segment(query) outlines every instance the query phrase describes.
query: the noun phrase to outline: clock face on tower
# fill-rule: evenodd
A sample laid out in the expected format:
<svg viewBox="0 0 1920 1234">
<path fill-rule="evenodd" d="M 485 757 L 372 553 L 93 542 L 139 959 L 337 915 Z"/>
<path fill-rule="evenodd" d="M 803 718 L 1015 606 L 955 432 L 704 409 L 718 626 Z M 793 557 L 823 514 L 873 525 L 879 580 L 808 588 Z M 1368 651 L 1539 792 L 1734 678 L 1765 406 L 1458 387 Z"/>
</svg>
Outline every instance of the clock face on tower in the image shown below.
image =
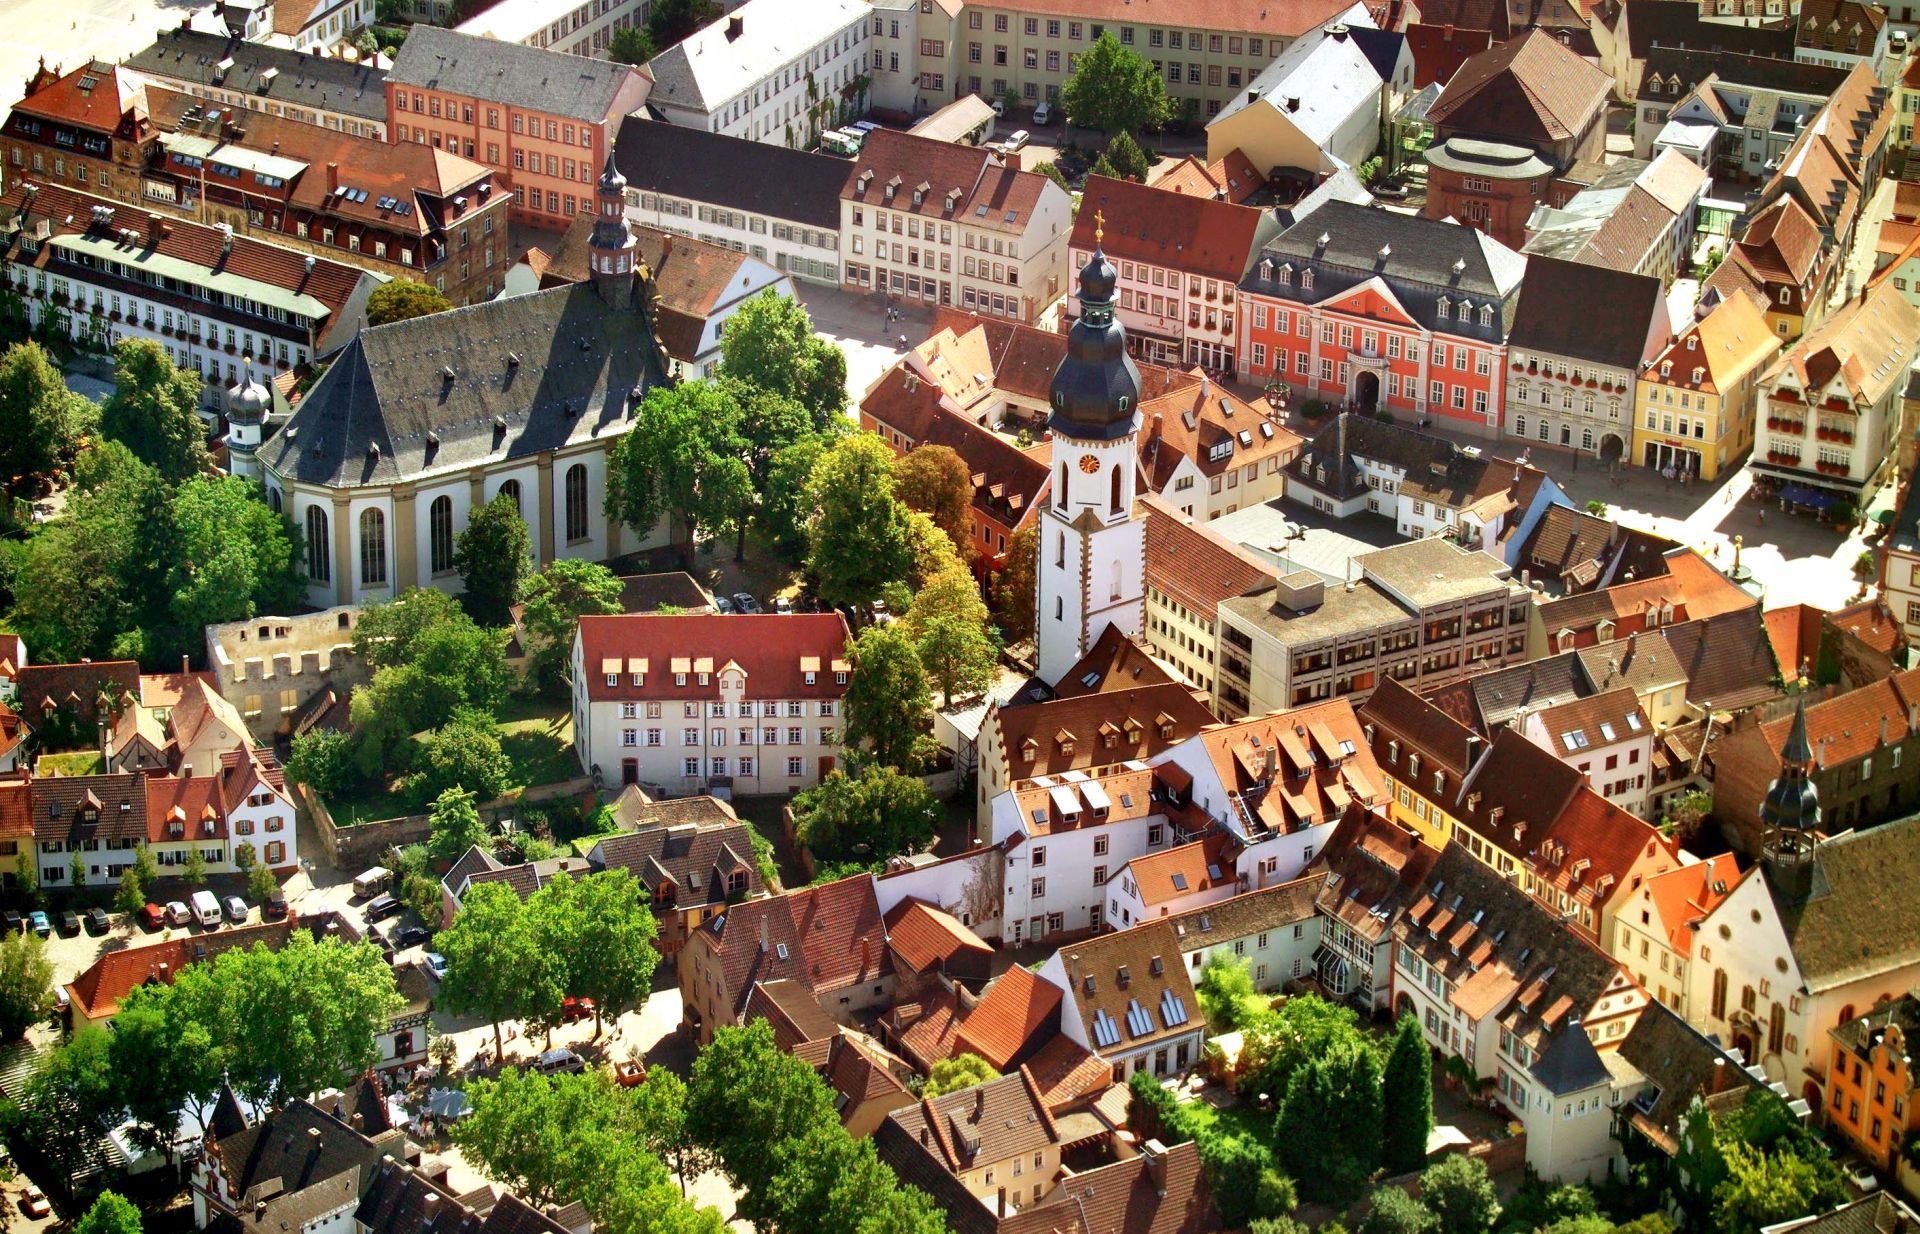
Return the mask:
<svg viewBox="0 0 1920 1234">
<path fill-rule="evenodd" d="M 1099 472 L 1101 465 L 1098 459 L 1092 455 L 1083 455 L 1078 464 L 1078 468 L 1084 473 L 1090 475 Z"/>
</svg>

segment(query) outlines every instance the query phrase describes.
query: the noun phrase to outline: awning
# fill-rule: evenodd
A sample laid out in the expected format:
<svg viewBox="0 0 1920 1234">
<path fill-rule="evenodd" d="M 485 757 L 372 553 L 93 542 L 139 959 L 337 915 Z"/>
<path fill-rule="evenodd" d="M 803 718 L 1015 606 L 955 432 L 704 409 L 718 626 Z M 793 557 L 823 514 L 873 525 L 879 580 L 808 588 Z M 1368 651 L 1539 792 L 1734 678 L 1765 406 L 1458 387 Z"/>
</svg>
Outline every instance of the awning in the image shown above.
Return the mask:
<svg viewBox="0 0 1920 1234">
<path fill-rule="evenodd" d="M 1778 497 L 1783 501 L 1824 511 L 1836 501 L 1842 499 L 1840 494 L 1790 482 L 1782 486 Z"/>
</svg>

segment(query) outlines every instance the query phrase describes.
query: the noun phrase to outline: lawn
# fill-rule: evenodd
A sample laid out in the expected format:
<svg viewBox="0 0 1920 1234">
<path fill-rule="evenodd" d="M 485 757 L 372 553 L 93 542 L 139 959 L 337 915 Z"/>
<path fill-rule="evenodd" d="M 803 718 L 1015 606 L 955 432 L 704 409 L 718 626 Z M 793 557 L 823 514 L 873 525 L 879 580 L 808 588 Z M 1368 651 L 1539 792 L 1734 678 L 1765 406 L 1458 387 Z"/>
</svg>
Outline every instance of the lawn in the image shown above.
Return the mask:
<svg viewBox="0 0 1920 1234">
<path fill-rule="evenodd" d="M 72 776 L 82 776 L 100 774 L 104 771 L 104 757 L 99 751 L 76 751 L 40 756 L 36 763 L 36 770 L 39 775 Z"/>
<path fill-rule="evenodd" d="M 564 702 L 513 697 L 502 707 L 496 729 L 511 767 L 508 791 L 573 779 L 582 775 L 573 750 L 570 712 Z M 326 804 L 337 825 L 395 817 L 414 812 L 412 801 L 405 793 L 403 780 L 385 784 L 369 783 L 330 797 Z"/>
<path fill-rule="evenodd" d="M 1249 1103 L 1237 1100 L 1223 1108 L 1217 1108 L 1202 1098 L 1182 1105 L 1181 1109 L 1192 1121 L 1196 1136 L 1214 1132 L 1243 1135 L 1259 1143 L 1267 1143 L 1272 1135 L 1274 1115 Z"/>
</svg>

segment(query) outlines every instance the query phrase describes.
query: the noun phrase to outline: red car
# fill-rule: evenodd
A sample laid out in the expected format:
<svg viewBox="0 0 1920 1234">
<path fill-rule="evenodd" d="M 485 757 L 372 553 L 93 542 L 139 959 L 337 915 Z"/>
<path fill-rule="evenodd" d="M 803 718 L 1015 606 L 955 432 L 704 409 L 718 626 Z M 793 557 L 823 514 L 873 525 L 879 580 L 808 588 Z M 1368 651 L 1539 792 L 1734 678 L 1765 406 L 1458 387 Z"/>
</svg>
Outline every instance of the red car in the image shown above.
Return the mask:
<svg viewBox="0 0 1920 1234">
<path fill-rule="evenodd" d="M 156 931 L 166 928 L 166 912 L 160 905 L 149 902 L 140 910 L 139 917 L 142 924 L 148 930 Z"/>
<path fill-rule="evenodd" d="M 563 1021 L 568 1023 L 595 1018 L 596 1004 L 593 998 L 587 997 L 578 998 L 568 997 L 563 1000 Z"/>
</svg>

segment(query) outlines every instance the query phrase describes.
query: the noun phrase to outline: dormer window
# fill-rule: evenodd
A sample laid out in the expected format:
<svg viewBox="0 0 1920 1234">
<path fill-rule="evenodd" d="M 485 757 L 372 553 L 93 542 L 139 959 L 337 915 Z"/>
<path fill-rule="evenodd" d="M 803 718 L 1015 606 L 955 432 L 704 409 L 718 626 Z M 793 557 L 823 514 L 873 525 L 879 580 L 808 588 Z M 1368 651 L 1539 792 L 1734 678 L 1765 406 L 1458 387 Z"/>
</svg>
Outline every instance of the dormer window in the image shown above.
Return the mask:
<svg viewBox="0 0 1920 1234">
<path fill-rule="evenodd" d="M 816 684 L 817 677 L 817 673 L 809 671 L 803 674 L 803 678 L 804 684 L 811 686 Z"/>
<path fill-rule="evenodd" d="M 610 688 L 619 686 L 620 676 L 616 673 L 610 673 L 606 675 L 605 682 L 606 686 Z"/>
<path fill-rule="evenodd" d="M 1702 382 L 1704 374 L 1704 366 L 1694 366 L 1692 370 L 1692 383 L 1696 385 Z"/>
<path fill-rule="evenodd" d="M 1302 289 L 1311 290 L 1313 287 L 1313 273 L 1310 268 L 1302 270 L 1300 285 Z"/>
<path fill-rule="evenodd" d="M 1479 310 L 1479 324 L 1483 327 L 1491 326 L 1493 317 L 1493 309 L 1491 305 L 1482 305 Z"/>
<path fill-rule="evenodd" d="M 1415 779 L 1418 777 L 1420 768 L 1420 756 L 1416 753 L 1410 753 L 1408 759 L 1409 777 Z"/>
<path fill-rule="evenodd" d="M 697 675 L 697 684 L 704 687 L 710 684 L 710 673 L 702 672 Z"/>
<path fill-rule="evenodd" d="M 1291 286 L 1293 281 L 1293 268 L 1290 262 L 1279 266 L 1276 275 L 1276 281 L 1283 286 Z"/>
<path fill-rule="evenodd" d="M 687 684 L 687 674 L 684 672 L 675 672 L 675 685 L 683 687 Z"/>
<path fill-rule="evenodd" d="M 1673 365 L 1672 360 L 1662 360 L 1660 367 L 1660 374 L 1663 379 L 1670 377 Z"/>
<path fill-rule="evenodd" d="M 1449 320 L 1451 317 L 1451 301 L 1446 297 L 1442 295 L 1437 302 L 1437 315 L 1440 320 Z"/>
</svg>

